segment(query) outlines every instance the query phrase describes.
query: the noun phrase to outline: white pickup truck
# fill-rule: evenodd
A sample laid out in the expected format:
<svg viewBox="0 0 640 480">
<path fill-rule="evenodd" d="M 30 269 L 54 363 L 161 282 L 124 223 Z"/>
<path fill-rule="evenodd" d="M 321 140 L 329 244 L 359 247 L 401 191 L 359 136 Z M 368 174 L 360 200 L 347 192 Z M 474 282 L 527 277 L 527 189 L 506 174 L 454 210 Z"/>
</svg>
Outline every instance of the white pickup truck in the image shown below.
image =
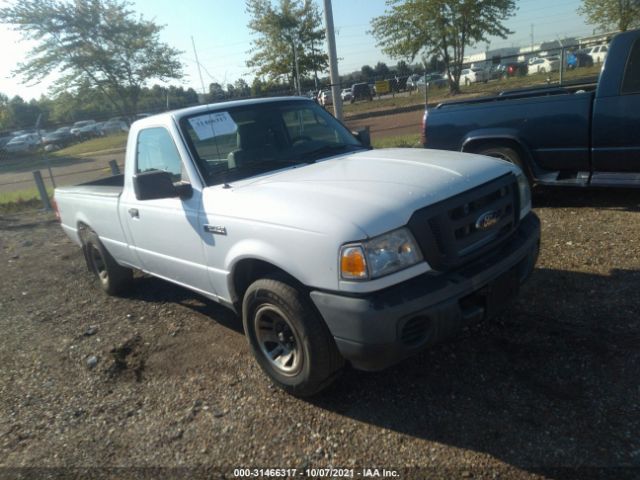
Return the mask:
<svg viewBox="0 0 640 480">
<path fill-rule="evenodd" d="M 489 316 L 513 297 L 534 268 L 539 248 L 540 222 L 532 211 L 528 182 L 518 167 L 501 160 L 460 153 L 419 149 L 371 149 L 364 133 L 354 135 L 313 101 L 300 98 L 275 98 L 200 106 L 150 117 L 133 123 L 128 140 L 124 175 L 55 190 L 55 199 L 64 232 L 83 249 L 88 266 L 108 295 L 130 288 L 133 269 L 139 269 L 220 302 L 241 315 L 249 345 L 259 364 L 277 385 L 294 395 L 312 395 L 331 383 L 346 361 L 363 370 L 382 369 L 444 338 L 462 324 Z"/>
</svg>

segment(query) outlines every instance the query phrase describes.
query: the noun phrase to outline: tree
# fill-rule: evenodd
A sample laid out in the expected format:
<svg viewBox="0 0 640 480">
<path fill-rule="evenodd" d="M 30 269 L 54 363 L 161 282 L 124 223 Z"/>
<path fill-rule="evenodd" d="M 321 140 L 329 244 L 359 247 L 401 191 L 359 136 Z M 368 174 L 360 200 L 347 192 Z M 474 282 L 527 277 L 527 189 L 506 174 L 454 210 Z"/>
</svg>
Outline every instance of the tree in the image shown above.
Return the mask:
<svg viewBox="0 0 640 480">
<path fill-rule="evenodd" d="M 216 82 L 212 82 L 214 83 L 210 83 L 209 88 L 207 99 L 208 102 L 215 102 L 223 100 L 225 97 L 225 93 L 223 89 L 222 85 Z"/>
<path fill-rule="evenodd" d="M 405 61 L 401 60 L 397 63 L 396 68 L 397 74 L 402 77 L 405 77 L 411 75 L 412 71 L 410 67 Z"/>
<path fill-rule="evenodd" d="M 379 62 L 375 65 L 374 70 L 376 77 L 382 80 L 389 76 L 390 71 L 387 65 L 383 62 Z"/>
<path fill-rule="evenodd" d="M 0 94 L 0 132 L 11 127 L 11 120 L 8 105 L 9 100 L 7 96 L 1 93 Z"/>
<path fill-rule="evenodd" d="M 251 17 L 248 27 L 258 36 L 252 42 L 251 57 L 246 63 L 248 67 L 253 69 L 257 76 L 265 76 L 271 81 L 285 79 L 293 88 L 296 69 L 296 56 L 299 75 L 303 76 L 311 72 L 324 71 L 328 68 L 328 56 L 320 50 L 325 35 L 318 9 L 312 0 L 280 0 L 278 6 L 274 8 L 269 0 L 247 0 L 247 11 Z"/>
<path fill-rule="evenodd" d="M 365 81 L 367 81 L 374 78 L 375 74 L 374 69 L 368 65 L 365 65 L 361 67 L 361 72 L 363 77 Z"/>
<path fill-rule="evenodd" d="M 376 17 L 371 21 L 373 35 L 384 52 L 394 58 L 404 58 L 413 61 L 420 52 L 427 56 L 438 55 L 444 60 L 452 94 L 459 92 L 459 82 L 465 48 L 486 40 L 491 36 L 505 37 L 511 33 L 503 24 L 504 20 L 515 13 L 515 0 L 387 0 L 388 8 L 382 16 Z"/>
<path fill-rule="evenodd" d="M 640 2 L 637 0 L 583 0 L 582 5 L 578 10 L 578 13 L 587 17 L 587 22 L 596 25 L 605 30 L 616 29 L 622 31 L 626 31 L 640 26 Z"/>
<path fill-rule="evenodd" d="M 0 8 L 0 22 L 12 25 L 15 30 L 21 32 L 24 39 L 35 41 L 36 45 L 29 53 L 25 62 L 19 64 L 15 73 L 21 75 L 26 83 L 39 81 L 52 74 L 58 74 L 54 85 L 58 92 L 90 85 L 98 88 L 107 100 L 123 115 L 135 114 L 141 89 L 151 79 L 164 80 L 182 78 L 182 66 L 178 59 L 180 52 L 159 41 L 159 34 L 162 28 L 150 21 L 135 17 L 126 1 L 114 0 L 76 0 L 69 2 L 58 0 L 22 0 L 14 5 Z"/>
<path fill-rule="evenodd" d="M 237 96 L 241 97 L 248 97 L 250 94 L 250 88 L 246 81 L 242 78 L 241 78 L 237 80 L 236 81 L 234 85 L 236 92 Z"/>
</svg>

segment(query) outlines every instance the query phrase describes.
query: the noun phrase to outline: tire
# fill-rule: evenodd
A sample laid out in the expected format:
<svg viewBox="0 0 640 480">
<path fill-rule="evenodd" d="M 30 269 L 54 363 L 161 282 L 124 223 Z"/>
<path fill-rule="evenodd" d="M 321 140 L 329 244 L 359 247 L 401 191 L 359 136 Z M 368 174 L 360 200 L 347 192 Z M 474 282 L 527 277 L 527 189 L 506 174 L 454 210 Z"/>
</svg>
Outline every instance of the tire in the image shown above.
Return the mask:
<svg viewBox="0 0 640 480">
<path fill-rule="evenodd" d="M 519 152 L 513 148 L 495 144 L 497 145 L 487 145 L 483 146 L 474 153 L 478 154 L 502 159 L 520 167 L 527 179 L 531 188 L 533 182 L 529 170 L 524 164 Z"/>
<path fill-rule="evenodd" d="M 295 396 L 304 397 L 316 394 L 333 382 L 341 372 L 344 362 L 327 327 L 304 292 L 294 286 L 283 277 L 273 276 L 255 281 L 248 289 L 243 299 L 243 325 L 252 353 L 263 370 L 278 387 Z"/>
<path fill-rule="evenodd" d="M 546 73 L 546 68 L 542 67 L 540 67 L 538 72 L 543 74 Z"/>
<path fill-rule="evenodd" d="M 120 266 L 106 249 L 95 232 L 89 230 L 82 234 L 83 250 L 89 271 L 95 275 L 102 290 L 109 295 L 117 295 L 123 293 L 130 288 L 133 282 L 133 273 L 132 269 Z"/>
<path fill-rule="evenodd" d="M 470 82 L 468 78 L 465 78 L 465 86 L 469 86 L 470 84 Z"/>
</svg>

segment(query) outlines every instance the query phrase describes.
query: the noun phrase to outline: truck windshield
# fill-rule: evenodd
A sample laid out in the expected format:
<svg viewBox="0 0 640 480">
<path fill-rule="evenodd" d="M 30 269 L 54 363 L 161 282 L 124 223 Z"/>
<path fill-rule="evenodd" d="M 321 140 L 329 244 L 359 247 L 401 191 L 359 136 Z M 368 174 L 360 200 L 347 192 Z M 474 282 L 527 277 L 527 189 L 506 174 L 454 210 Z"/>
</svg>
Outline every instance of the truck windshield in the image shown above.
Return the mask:
<svg viewBox="0 0 640 480">
<path fill-rule="evenodd" d="M 180 124 L 189 147 L 207 185 L 217 185 L 292 166 L 314 162 L 333 155 L 365 149 L 342 124 L 312 101 L 275 101 L 267 103 L 254 103 L 226 108 L 222 105 L 210 111 L 201 112 L 182 119 Z"/>
</svg>

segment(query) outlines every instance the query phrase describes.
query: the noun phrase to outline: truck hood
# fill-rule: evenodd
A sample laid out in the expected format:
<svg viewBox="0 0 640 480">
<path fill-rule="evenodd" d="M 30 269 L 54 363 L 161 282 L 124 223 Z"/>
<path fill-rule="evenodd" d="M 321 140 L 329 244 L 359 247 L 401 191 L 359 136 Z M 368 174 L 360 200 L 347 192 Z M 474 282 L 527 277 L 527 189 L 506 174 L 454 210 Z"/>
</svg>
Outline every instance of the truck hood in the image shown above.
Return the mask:
<svg viewBox="0 0 640 480">
<path fill-rule="evenodd" d="M 349 224 L 359 230 L 362 237 L 372 237 L 406 224 L 415 210 L 433 204 L 518 169 L 507 162 L 482 156 L 456 152 L 421 149 L 377 149 L 338 156 L 312 164 L 270 173 L 233 183 L 232 188 L 212 187 L 228 194 L 216 207 L 218 212 L 232 216 L 241 215 L 246 218 L 248 211 L 255 220 L 319 232 L 323 231 L 327 222 Z"/>
</svg>

